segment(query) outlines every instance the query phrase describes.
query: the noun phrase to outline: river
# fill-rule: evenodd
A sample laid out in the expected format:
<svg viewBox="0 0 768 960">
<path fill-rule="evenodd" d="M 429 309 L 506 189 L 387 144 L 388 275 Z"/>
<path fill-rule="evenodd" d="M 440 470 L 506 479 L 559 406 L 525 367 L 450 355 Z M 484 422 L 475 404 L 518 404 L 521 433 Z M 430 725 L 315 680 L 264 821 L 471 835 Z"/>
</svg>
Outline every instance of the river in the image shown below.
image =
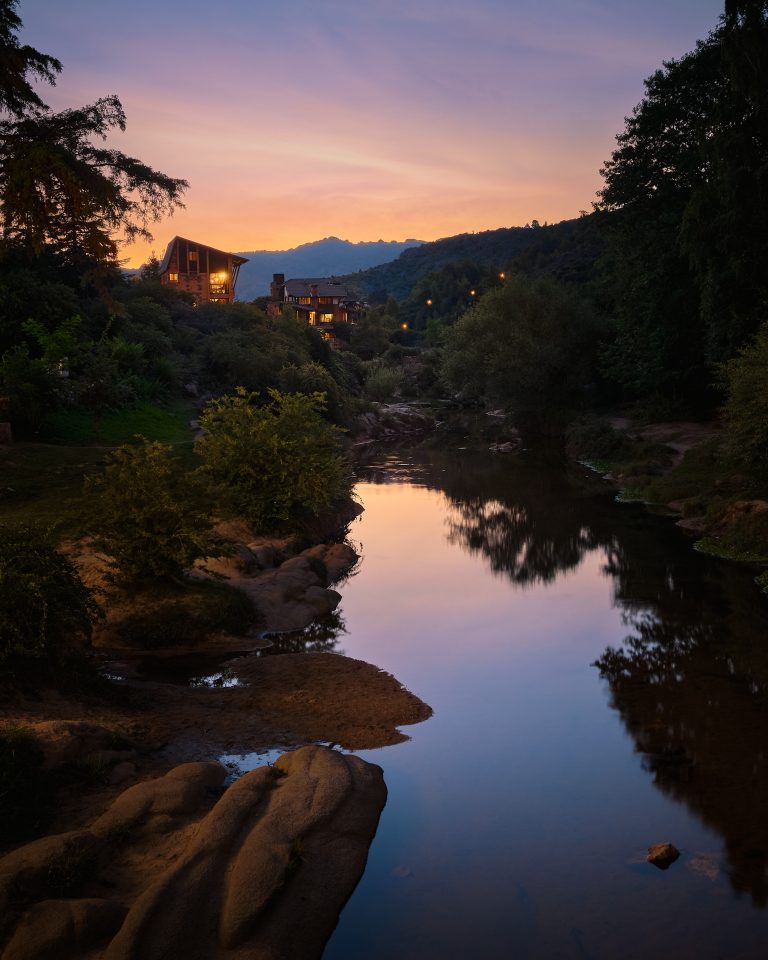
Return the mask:
<svg viewBox="0 0 768 960">
<path fill-rule="evenodd" d="M 359 570 L 342 588 L 341 623 L 325 646 L 384 667 L 435 709 L 431 720 L 403 730 L 411 738 L 402 744 L 360 754 L 383 767 L 389 794 L 366 870 L 324 954 L 324 960 L 442 960 L 471 957 L 600 960 L 764 957 L 768 943 L 768 735 L 768 608 L 747 569 L 698 554 L 670 520 L 652 515 L 640 505 L 617 504 L 609 487 L 583 467 L 526 454 L 516 456 L 425 449 L 383 455 L 363 470 L 357 492 L 366 509 L 350 533 L 363 549 Z M 644 861 L 647 846 L 665 840 L 676 844 L 682 856 L 665 872 Z"/>
</svg>

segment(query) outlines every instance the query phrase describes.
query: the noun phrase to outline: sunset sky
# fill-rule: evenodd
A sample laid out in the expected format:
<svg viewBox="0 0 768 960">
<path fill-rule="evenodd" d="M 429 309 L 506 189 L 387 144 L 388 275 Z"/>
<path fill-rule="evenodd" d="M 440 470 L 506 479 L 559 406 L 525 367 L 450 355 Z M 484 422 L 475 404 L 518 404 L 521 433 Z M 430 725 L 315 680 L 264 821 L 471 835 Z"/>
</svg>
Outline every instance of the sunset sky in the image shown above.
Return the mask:
<svg viewBox="0 0 768 960">
<path fill-rule="evenodd" d="M 665 59 L 685 53 L 715 25 L 723 0 L 370 0 L 221 0 L 217 3 L 96 0 L 21 0 L 22 40 L 63 60 L 64 73 L 44 98 L 58 110 L 117 92 L 128 114 L 128 130 L 112 143 L 167 173 L 190 180 L 185 210 L 156 226 L 153 247 L 159 254 L 176 232 L 229 250 L 282 249 L 333 234 L 354 241 L 413 237 L 428 240 L 457 233 L 573 217 L 589 207 L 600 184 L 599 169 L 627 115 L 642 95 L 642 80 Z M 139 246 L 124 251 L 131 263 L 141 263 L 150 248 Z"/>
</svg>

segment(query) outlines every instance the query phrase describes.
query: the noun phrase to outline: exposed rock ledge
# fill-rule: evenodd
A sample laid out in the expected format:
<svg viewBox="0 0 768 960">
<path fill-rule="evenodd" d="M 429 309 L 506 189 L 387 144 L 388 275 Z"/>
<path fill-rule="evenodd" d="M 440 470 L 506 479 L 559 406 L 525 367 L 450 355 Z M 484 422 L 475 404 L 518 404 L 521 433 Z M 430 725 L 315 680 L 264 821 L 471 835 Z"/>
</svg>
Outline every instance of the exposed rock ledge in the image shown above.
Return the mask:
<svg viewBox="0 0 768 960">
<path fill-rule="evenodd" d="M 163 960 L 172 956 L 188 960 L 265 960 L 319 958 L 342 908 L 360 878 L 387 795 L 380 767 L 323 747 L 311 746 L 283 755 L 273 767 L 262 767 L 246 775 L 220 794 L 226 771 L 217 763 L 189 763 L 175 768 L 161 778 L 140 783 L 121 794 L 89 827 L 40 840 L 20 848 L 0 860 L 0 913 L 12 927 L 3 960 Z"/>
</svg>

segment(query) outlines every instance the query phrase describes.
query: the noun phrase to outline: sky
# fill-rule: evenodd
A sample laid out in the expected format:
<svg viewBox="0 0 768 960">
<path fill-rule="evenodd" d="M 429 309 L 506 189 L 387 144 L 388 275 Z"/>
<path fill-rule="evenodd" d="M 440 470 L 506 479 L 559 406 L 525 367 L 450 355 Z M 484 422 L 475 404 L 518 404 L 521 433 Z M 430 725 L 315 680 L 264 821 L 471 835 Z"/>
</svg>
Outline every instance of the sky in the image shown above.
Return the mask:
<svg viewBox="0 0 768 960">
<path fill-rule="evenodd" d="M 662 61 L 685 53 L 717 23 L 723 0 L 408 0 L 163 0 L 20 0 L 21 40 L 61 59 L 65 68 L 55 88 L 44 90 L 44 98 L 55 109 L 81 105 L 113 92 L 120 96 L 128 118 L 127 131 L 112 138 L 112 145 L 189 184 L 185 209 L 153 227 L 154 243 L 123 248 L 128 264 L 141 264 L 152 248 L 160 254 L 175 233 L 232 251 L 284 249 L 332 235 L 353 241 L 421 239 L 569 218 L 590 207 L 601 184 L 599 170 L 627 116 L 643 94 L 643 81 Z"/>
</svg>

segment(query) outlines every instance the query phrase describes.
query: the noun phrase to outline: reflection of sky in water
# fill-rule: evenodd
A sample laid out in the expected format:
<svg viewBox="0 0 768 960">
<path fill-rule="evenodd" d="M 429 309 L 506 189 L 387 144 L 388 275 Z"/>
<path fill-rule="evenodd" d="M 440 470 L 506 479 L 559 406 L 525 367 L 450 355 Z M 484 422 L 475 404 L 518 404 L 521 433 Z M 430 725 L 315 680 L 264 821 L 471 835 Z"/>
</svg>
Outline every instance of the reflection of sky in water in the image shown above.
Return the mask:
<svg viewBox="0 0 768 960">
<path fill-rule="evenodd" d="M 344 652 L 386 668 L 434 708 L 433 719 L 405 730 L 414 738 L 403 745 L 360 754 L 383 766 L 390 795 L 365 873 L 324 955 L 325 960 L 487 957 L 573 958 L 721 957 L 762 955 L 768 920 L 745 899 L 737 902 L 721 864 L 723 841 L 718 832 L 656 785 L 638 757 L 630 730 L 608 703 L 609 688 L 592 664 L 609 645 L 620 646 L 629 631 L 626 606 L 614 604 L 615 596 L 632 594 L 634 611 L 656 604 L 652 620 L 663 619 L 670 574 L 661 569 L 672 551 L 698 575 L 690 545 L 666 522 L 611 503 L 609 496 L 581 500 L 564 485 L 548 505 L 546 489 L 537 492 L 538 525 L 527 547 L 546 567 L 548 543 L 536 530 L 561 528 L 562 497 L 573 496 L 574 536 L 561 552 L 570 568 L 547 581 L 515 585 L 502 572 L 489 576 L 494 559 L 447 539 L 457 518 L 445 495 L 421 485 L 365 483 L 358 490 L 367 510 L 351 530 L 365 552 L 362 571 L 343 588 Z M 684 852 L 680 861 L 664 875 L 641 860 L 648 844 L 670 840 Z M 581 560 L 571 564 L 572 542 L 581 542 L 588 527 L 602 544 L 580 550 Z M 675 596 L 686 593 L 685 576 L 674 571 Z M 510 460 L 507 469 L 513 487 L 518 462 Z M 528 468 L 525 483 L 536 483 L 536 473 Z M 616 550 L 614 533 L 625 546 Z M 694 608 L 688 618 L 705 615 Z"/>
</svg>

